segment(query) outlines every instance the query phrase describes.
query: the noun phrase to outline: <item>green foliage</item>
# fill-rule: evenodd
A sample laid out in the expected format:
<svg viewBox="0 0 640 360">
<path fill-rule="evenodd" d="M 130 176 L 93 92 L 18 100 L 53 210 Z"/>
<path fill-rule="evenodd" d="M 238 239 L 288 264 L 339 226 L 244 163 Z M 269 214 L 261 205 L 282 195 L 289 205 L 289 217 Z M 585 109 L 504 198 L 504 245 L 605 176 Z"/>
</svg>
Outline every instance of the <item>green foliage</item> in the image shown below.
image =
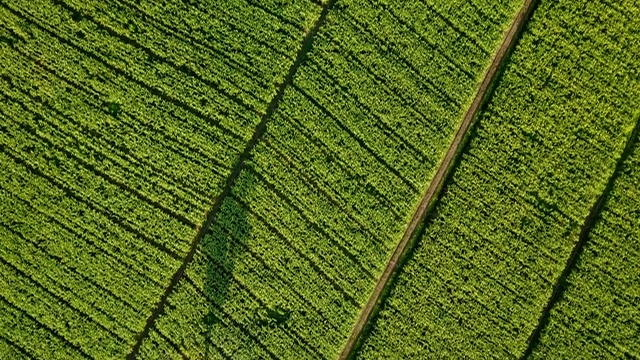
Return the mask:
<svg viewBox="0 0 640 360">
<path fill-rule="evenodd" d="M 562 358 L 566 359 L 585 358 L 636 358 L 640 352 L 639 334 L 640 304 L 640 229 L 640 194 L 637 189 L 640 182 L 640 144 L 636 139 L 635 146 L 618 175 L 611 191 L 607 196 L 599 219 L 590 233 L 583 251 L 569 277 L 563 295 L 551 312 L 549 320 L 543 330 L 540 340 L 534 348 L 531 359 Z"/>
<path fill-rule="evenodd" d="M 267 124 L 267 131 L 254 145 L 250 139 L 291 69 L 306 36 L 319 18 L 324 0 L 149 1 L 145 0 L 0 0 L 0 235 L 0 354 L 15 358 L 125 358 L 188 252 L 215 199 L 228 189 L 212 223 L 139 349 L 141 359 L 278 358 L 335 358 L 454 135 L 493 54 L 522 1 L 404 0 L 336 1 L 324 21 Z M 429 355 L 517 356 L 575 240 L 581 222 L 611 172 L 629 131 L 640 91 L 635 71 L 640 53 L 633 36 L 640 27 L 634 11 L 594 2 L 543 1 L 479 126 L 418 248 L 398 279 L 361 350 L 360 357 L 391 358 Z M 234 172 L 247 145 L 253 146 L 239 173 Z"/>
<path fill-rule="evenodd" d="M 444 1 L 433 3 L 414 1 L 337 2 L 316 36 L 310 50 L 267 125 L 267 131 L 252 151 L 250 160 L 235 183 L 177 290 L 169 298 L 168 311 L 159 318 L 155 329 L 191 358 L 259 358 L 275 356 L 288 359 L 333 358 L 338 354 L 412 212 L 446 150 L 482 74 L 520 2 L 511 1 L 489 7 L 477 3 L 469 7 L 445 9 Z M 151 336 L 143 343 L 142 358 L 157 358 L 162 350 Z M 500 22 L 472 28 L 465 24 L 482 23 L 478 8 L 485 12 L 497 11 Z M 458 33 L 454 28 L 468 26 L 464 34 Z M 483 44 L 487 51 L 480 50 L 472 39 Z"/>
<path fill-rule="evenodd" d="M 120 104 L 119 104 L 115 102 L 110 102 L 108 105 L 108 112 L 114 117 L 118 117 L 120 113 L 121 109 Z"/>
<path fill-rule="evenodd" d="M 415 249 L 399 273 L 356 357 L 366 359 L 395 358 L 451 358 L 520 357 L 571 251 L 576 243 L 582 224 L 611 176 L 638 117 L 634 115 L 640 100 L 640 84 L 636 75 L 640 57 L 640 43 L 632 40 L 640 29 L 640 23 L 631 1 L 623 1 L 618 9 L 602 1 L 541 1 L 514 52 L 489 104 L 480 117 L 471 139 Z M 581 357 L 570 350 L 585 344 L 575 342 L 566 347 L 567 358 Z M 549 339 L 549 347 L 556 339 L 572 336 L 564 331 Z M 556 358 L 554 347 L 540 358 Z"/>
<path fill-rule="evenodd" d="M 124 358 L 130 351 L 152 311 L 181 263 L 214 198 L 220 195 L 227 178 L 275 92 L 273 82 L 283 79 L 296 55 L 304 27 L 319 15 L 319 8 L 310 1 L 228 1 L 221 3 L 187 5 L 181 1 L 148 2 L 144 1 L 9 0 L 0 2 L 0 223 L 0 358 Z M 166 358 L 178 354 L 170 344 L 158 347 Z M 272 316 L 277 322 L 287 317 L 287 312 L 275 306 Z M 152 331 L 150 339 L 156 342 L 158 334 Z"/>
</svg>

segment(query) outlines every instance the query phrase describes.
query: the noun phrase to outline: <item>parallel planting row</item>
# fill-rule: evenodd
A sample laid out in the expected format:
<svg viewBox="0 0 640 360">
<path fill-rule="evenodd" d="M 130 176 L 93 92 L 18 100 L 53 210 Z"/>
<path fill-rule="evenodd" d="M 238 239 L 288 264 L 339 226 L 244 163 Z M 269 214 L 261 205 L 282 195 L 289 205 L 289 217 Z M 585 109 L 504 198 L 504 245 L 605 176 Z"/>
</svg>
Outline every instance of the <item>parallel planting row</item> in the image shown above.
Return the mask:
<svg viewBox="0 0 640 360">
<path fill-rule="evenodd" d="M 304 61 L 267 126 L 267 132 L 257 144 L 198 251 L 141 348 L 141 358 L 307 358 L 336 358 L 420 197 L 429 182 L 475 92 L 478 83 L 513 16 L 522 4 L 518 1 L 404 1 L 337 1 L 331 8 Z"/>
<path fill-rule="evenodd" d="M 12 358 L 123 358 L 140 342 L 139 358 L 336 358 L 449 144 L 504 33 L 522 4 L 522 0 L 232 0 L 220 2 L 128 0 L 0 0 L 0 195 L 0 356 Z M 520 357 L 577 239 L 587 215 L 610 179 L 639 116 L 640 14 L 632 0 L 541 0 L 443 194 L 356 353 L 357 358 Z M 567 356 L 604 357 L 638 357 L 638 269 L 640 153 L 637 146 L 620 171 L 600 217 L 558 303 L 533 350 L 533 357 Z M 208 213 L 231 179 L 232 185 L 189 263 L 190 246 Z M 161 298 L 182 263 L 188 266 L 164 303 Z M 292 70 L 296 73 L 281 99 L 274 96 Z M 262 119 L 268 128 L 256 143 L 250 141 Z M 311 34 L 311 46 L 303 48 L 303 38 Z M 306 52 L 302 64 L 294 62 L 300 51 Z M 319 32 L 310 31 L 319 18 Z M 239 162 L 246 148 L 250 158 Z"/>
<path fill-rule="evenodd" d="M 82 358 L 122 358 L 129 352 L 159 298 L 180 265 L 214 198 L 219 195 L 238 157 L 295 59 L 305 33 L 321 11 L 312 1 L 230 1 L 201 5 L 177 1 L 0 0 L 0 213 L 0 344 L 30 357 Z"/>
<path fill-rule="evenodd" d="M 577 240 L 585 219 L 609 180 L 634 127 L 640 102 L 640 80 L 636 74 L 640 63 L 640 19 L 633 1 L 560 0 L 552 1 L 543 0 L 535 12 L 467 146 L 444 193 L 415 248 L 403 267 L 360 347 L 357 359 L 451 357 L 483 358 L 489 354 L 499 358 L 520 357 L 527 346 L 527 341 Z M 538 352 L 541 358 L 555 357 L 559 351 L 571 358 L 576 358 L 575 348 L 589 355 L 637 354 L 637 305 L 637 273 L 634 269 L 637 249 L 637 180 L 629 179 L 630 195 L 605 217 L 617 230 L 602 222 L 594 232 L 595 247 L 585 252 L 584 269 L 572 277 L 568 298 L 552 316 L 552 323 L 542 341 L 545 347 Z M 611 253 L 617 244 L 630 249 L 625 258 Z M 589 264 L 596 252 L 610 259 Z M 600 288 L 600 281 L 604 276 L 610 284 Z M 587 339 L 595 341 L 588 347 L 583 347 Z M 634 328 L 636 344 L 631 343 Z"/>
<path fill-rule="evenodd" d="M 636 139 L 635 146 L 627 160 L 623 164 L 604 205 L 599 219 L 589 235 L 583 251 L 571 272 L 562 296 L 551 311 L 549 320 L 543 329 L 541 337 L 533 349 L 531 359 L 566 358 L 640 358 L 640 275 L 640 187 L 640 144 Z"/>
</svg>

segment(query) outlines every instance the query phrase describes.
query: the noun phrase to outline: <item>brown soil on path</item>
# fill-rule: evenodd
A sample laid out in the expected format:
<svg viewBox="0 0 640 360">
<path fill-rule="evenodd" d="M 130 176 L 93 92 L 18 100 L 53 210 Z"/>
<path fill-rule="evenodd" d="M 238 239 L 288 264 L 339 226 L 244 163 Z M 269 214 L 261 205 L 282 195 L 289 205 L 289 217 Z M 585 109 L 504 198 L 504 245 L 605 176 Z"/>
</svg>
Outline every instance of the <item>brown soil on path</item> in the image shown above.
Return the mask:
<svg viewBox="0 0 640 360">
<path fill-rule="evenodd" d="M 513 48 L 519 35 L 527 22 L 535 6 L 536 0 L 524 0 L 524 3 L 507 32 L 490 65 L 486 72 L 483 80 L 478 88 L 474 99 L 464 116 L 463 120 L 438 169 L 405 231 L 402 238 L 395 249 L 375 287 L 352 330 L 351 334 L 338 359 L 344 360 L 350 357 L 357 344 L 387 285 L 395 272 L 405 253 L 419 225 L 425 217 L 427 208 L 437 196 L 471 125 L 490 91 L 491 87 L 510 52 Z"/>
</svg>

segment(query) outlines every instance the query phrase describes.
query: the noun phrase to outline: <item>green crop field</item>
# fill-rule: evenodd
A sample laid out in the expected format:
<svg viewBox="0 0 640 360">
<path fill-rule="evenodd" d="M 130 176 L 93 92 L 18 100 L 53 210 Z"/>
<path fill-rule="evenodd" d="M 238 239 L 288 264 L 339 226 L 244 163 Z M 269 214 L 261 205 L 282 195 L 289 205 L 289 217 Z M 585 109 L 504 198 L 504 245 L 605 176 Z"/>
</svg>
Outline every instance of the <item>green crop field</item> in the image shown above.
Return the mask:
<svg viewBox="0 0 640 360">
<path fill-rule="evenodd" d="M 447 357 L 481 358 L 486 353 L 499 358 L 519 357 L 524 353 L 528 339 L 578 238 L 586 218 L 611 177 L 640 114 L 640 82 L 637 73 L 640 62 L 640 42 L 631 41 L 640 29 L 640 20 L 631 13 L 591 1 L 566 0 L 540 3 L 511 58 L 489 104 L 479 117 L 477 126 L 443 194 L 416 245 L 392 287 L 358 353 L 358 358 L 422 357 L 437 354 Z M 560 354 L 551 347 L 545 359 Z M 637 276 L 629 261 L 629 276 Z M 632 204 L 638 212 L 640 203 Z M 565 356 L 573 358 L 570 350 Z"/>
<path fill-rule="evenodd" d="M 640 145 L 636 134 L 634 145 L 618 172 L 610 190 L 604 199 L 605 203 L 598 220 L 590 232 L 584 247 L 567 281 L 563 296 L 552 310 L 547 324 L 543 329 L 540 339 L 532 348 L 532 359 L 546 359 L 557 356 L 569 358 L 635 358 L 640 354 L 640 309 L 638 305 L 640 298 L 640 237 L 640 207 L 638 202 L 640 178 Z"/>
<path fill-rule="evenodd" d="M 188 357 L 237 357 L 335 358 L 350 331 L 408 217 L 447 146 L 478 81 L 517 3 L 502 6 L 501 24 L 492 26 L 489 31 L 469 27 L 466 34 L 458 36 L 443 18 L 465 18 L 416 1 L 412 12 L 400 8 L 407 6 L 406 0 L 392 5 L 379 4 L 338 3 L 329 14 L 267 127 L 266 133 L 256 145 L 195 256 L 193 263 L 168 299 L 167 311 L 159 317 L 150 337 L 142 344 L 142 358 L 162 358 L 165 353 L 181 352 Z M 402 27 L 411 22 L 411 16 L 426 18 L 430 27 L 416 28 Z M 458 46 L 435 37 L 447 30 Z M 417 51 L 432 55 L 422 59 L 411 54 Z M 467 59 L 457 64 L 447 59 Z M 395 38 L 408 42 L 400 46 Z M 491 49 L 482 52 L 478 45 Z"/>
<path fill-rule="evenodd" d="M 640 104 L 640 7 L 634 0 L 175 0 L 0 0 L 0 359 L 244 359 L 603 358 L 640 357 L 640 247 L 640 145 L 637 138 Z"/>
<path fill-rule="evenodd" d="M 285 4 L 274 2 L 226 2 L 225 6 L 191 6 L 179 2 L 158 6 L 151 2 L 21 1 L 0 1 L 0 61 L 2 65 L 0 80 L 0 175 L 1 231 L 0 336 L 35 357 L 96 358 L 124 357 L 130 351 L 158 300 L 182 262 L 214 198 L 220 194 L 233 168 L 275 92 L 274 83 L 282 82 L 298 51 L 300 39 L 320 13 L 319 6 L 307 1 Z M 268 33 L 261 36 L 254 28 Z"/>
</svg>

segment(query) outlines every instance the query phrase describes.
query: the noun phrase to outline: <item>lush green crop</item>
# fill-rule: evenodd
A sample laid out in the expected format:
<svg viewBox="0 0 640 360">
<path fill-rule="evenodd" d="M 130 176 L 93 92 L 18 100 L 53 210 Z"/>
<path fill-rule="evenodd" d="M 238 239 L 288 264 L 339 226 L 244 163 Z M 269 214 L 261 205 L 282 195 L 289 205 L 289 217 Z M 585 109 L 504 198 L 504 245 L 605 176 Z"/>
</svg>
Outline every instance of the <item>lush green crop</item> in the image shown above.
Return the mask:
<svg viewBox="0 0 640 360">
<path fill-rule="evenodd" d="M 517 0 L 506 3 L 464 2 L 450 8 L 447 1 L 337 1 L 319 31 L 310 50 L 268 124 L 266 133 L 252 151 L 248 164 L 238 178 L 181 282 L 169 297 L 167 307 L 140 350 L 143 358 L 163 358 L 166 353 L 190 358 L 223 357 L 333 358 L 338 354 L 411 214 L 448 146 L 502 35 L 521 3 Z"/>
<path fill-rule="evenodd" d="M 320 14 L 320 7 L 310 1 L 229 1 L 207 4 L 150 1 L 0 0 L 0 215 L 0 357 L 16 352 L 44 358 L 122 358 L 130 351 L 150 314 L 184 258 L 215 197 L 219 196 L 230 172 L 296 56 L 305 32 Z"/>
<path fill-rule="evenodd" d="M 640 62 L 640 43 L 633 40 L 640 29 L 640 19 L 624 9 L 633 8 L 632 1 L 622 1 L 618 9 L 599 1 L 541 1 L 521 39 L 448 184 L 412 254 L 399 274 L 358 353 L 358 358 L 423 358 L 431 356 L 480 358 L 491 356 L 499 358 L 520 356 L 578 237 L 581 226 L 612 173 L 637 118 L 634 113 L 640 100 L 640 84 L 636 73 Z"/>
<path fill-rule="evenodd" d="M 331 358 L 337 356 L 453 138 L 503 35 L 523 0 L 162 0 L 0 0 L 0 358 L 122 358 L 132 353 L 143 359 L 276 358 Z M 374 358 L 519 356 L 577 239 L 585 217 L 607 183 L 639 115 L 640 13 L 632 0 L 541 0 L 463 153 L 414 250 L 394 281 L 356 356 Z M 534 356 L 573 355 L 576 345 L 589 356 L 637 356 L 637 265 L 637 186 L 640 150 L 636 150 L 624 167 L 563 297 L 534 351 Z"/>
<path fill-rule="evenodd" d="M 537 359 L 560 358 L 570 359 L 581 358 L 631 358 L 640 356 L 639 330 L 640 308 L 640 236 L 640 194 L 638 185 L 640 181 L 640 144 L 636 140 L 635 147 L 623 165 L 605 202 L 599 219 L 589 235 L 583 251 L 571 272 L 561 298 L 551 311 L 549 321 L 543 329 L 540 340 L 534 348 L 531 358 Z"/>
</svg>

